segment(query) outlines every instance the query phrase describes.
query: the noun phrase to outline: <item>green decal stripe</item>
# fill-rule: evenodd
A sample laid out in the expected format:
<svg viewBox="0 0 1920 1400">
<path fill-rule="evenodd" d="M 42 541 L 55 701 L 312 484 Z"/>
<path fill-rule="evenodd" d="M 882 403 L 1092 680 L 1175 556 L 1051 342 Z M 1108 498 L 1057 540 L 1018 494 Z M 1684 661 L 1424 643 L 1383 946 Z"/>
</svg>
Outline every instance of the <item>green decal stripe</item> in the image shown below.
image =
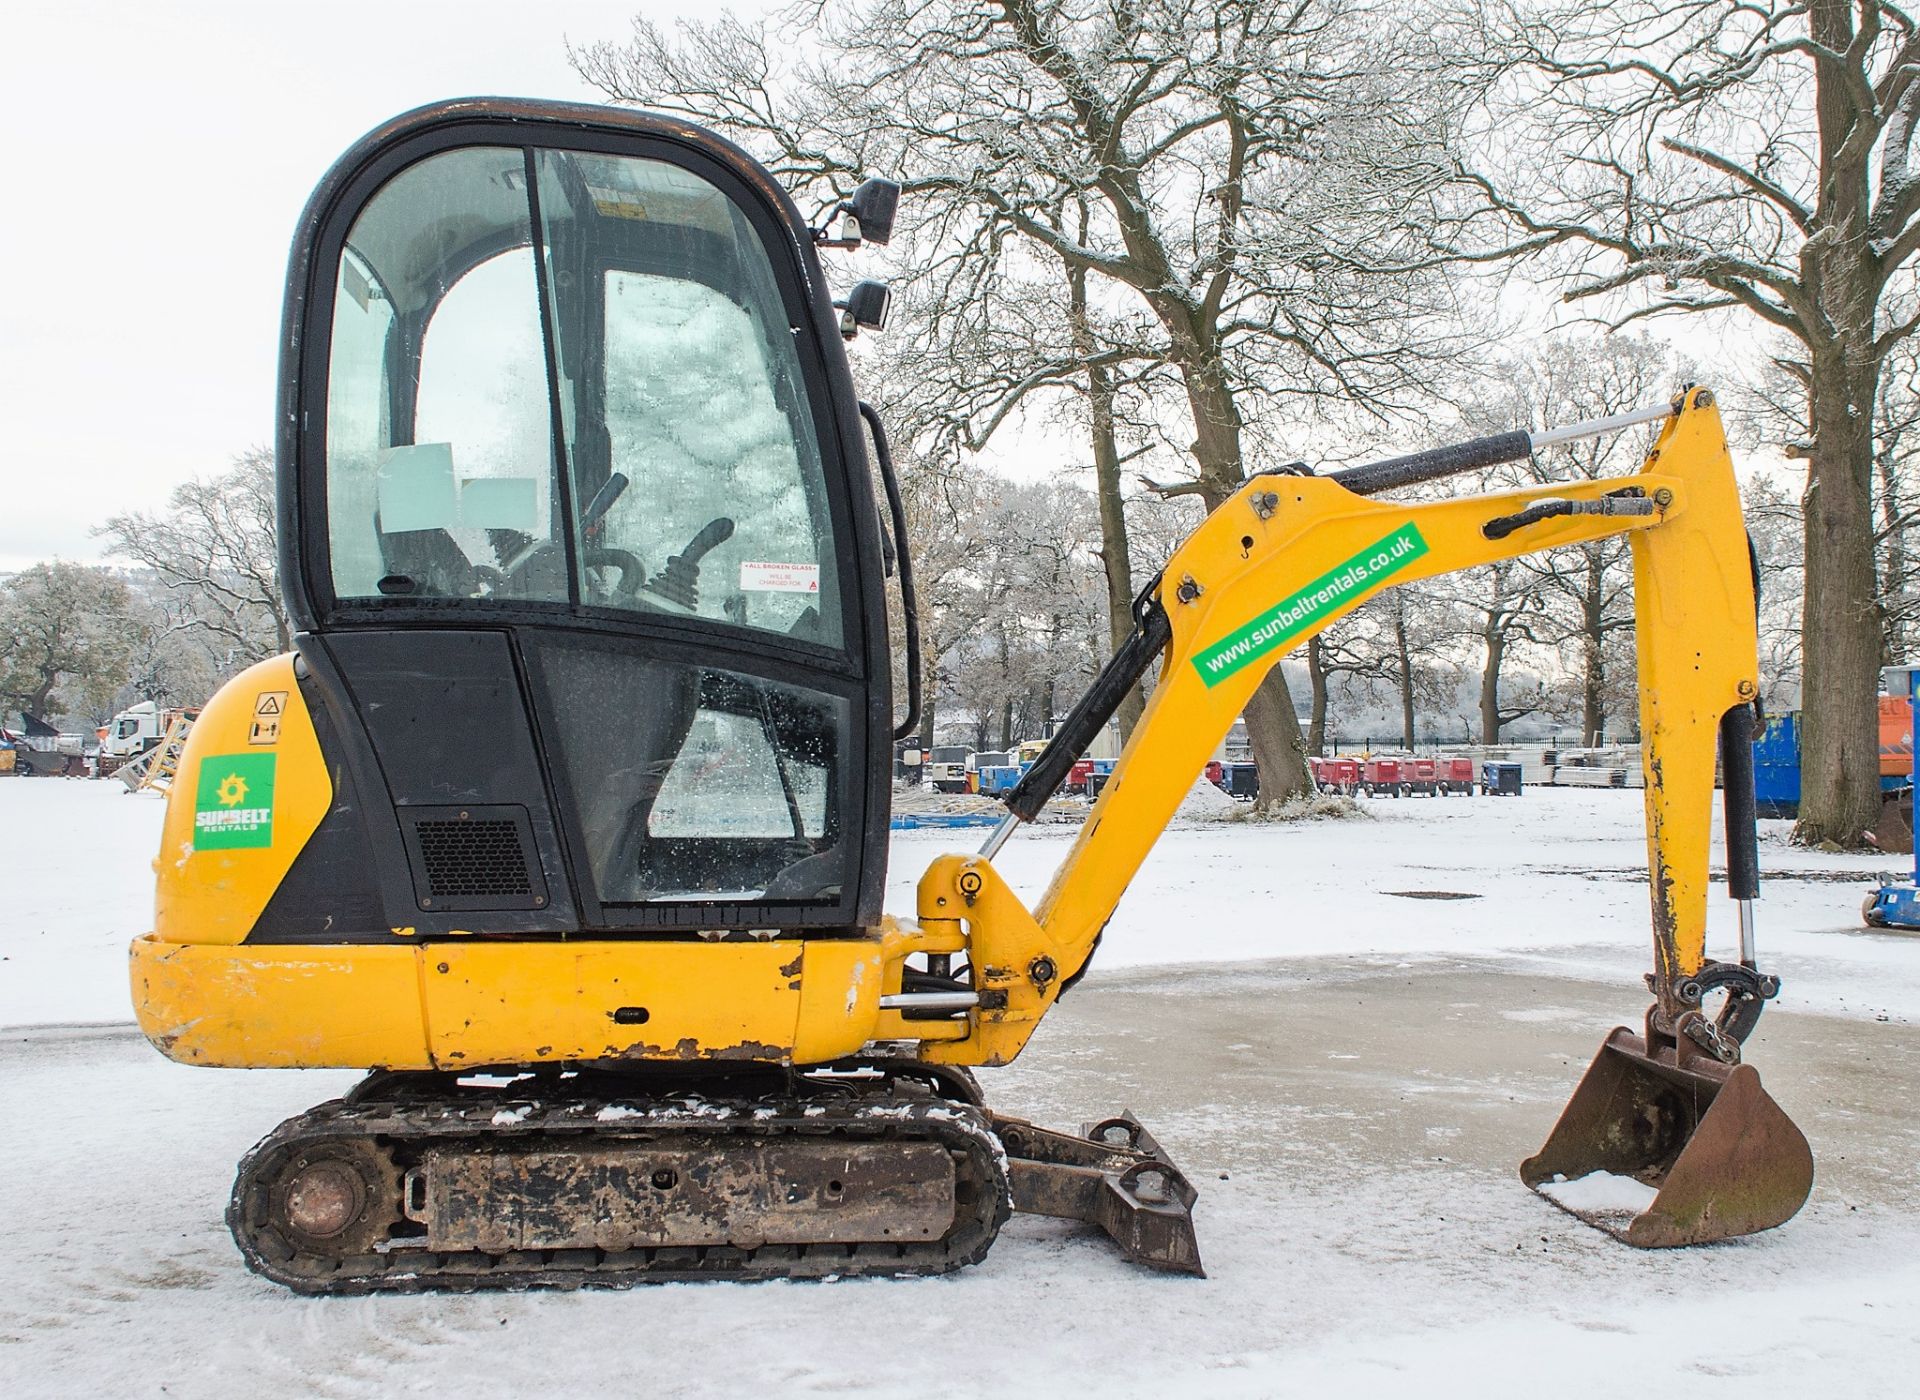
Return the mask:
<svg viewBox="0 0 1920 1400">
<path fill-rule="evenodd" d="M 1228 636 L 1198 653 L 1191 662 L 1204 683 L 1211 689 L 1256 660 L 1283 649 L 1338 610 L 1357 601 L 1428 552 L 1428 545 L 1415 524 L 1410 522 L 1378 540 L 1270 608 Z"/>
</svg>

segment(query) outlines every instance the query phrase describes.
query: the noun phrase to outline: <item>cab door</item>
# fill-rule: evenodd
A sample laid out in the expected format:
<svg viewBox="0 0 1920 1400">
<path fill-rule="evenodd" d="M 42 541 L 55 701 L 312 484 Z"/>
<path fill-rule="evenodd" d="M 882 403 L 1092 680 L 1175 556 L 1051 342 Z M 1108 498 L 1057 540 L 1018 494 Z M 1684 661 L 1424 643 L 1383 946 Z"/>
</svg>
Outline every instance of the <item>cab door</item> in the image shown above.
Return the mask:
<svg viewBox="0 0 1920 1400">
<path fill-rule="evenodd" d="M 343 159 L 313 198 L 294 248 L 286 322 L 280 443 L 282 568 L 337 790 L 335 809 L 267 932 L 294 928 L 297 899 L 338 895 L 356 866 L 361 911 L 342 924 L 436 932 L 716 934 L 861 927 L 877 920 L 884 872 L 889 683 L 877 519 L 851 379 L 805 221 L 762 168 L 713 135 L 646 114 L 530 103 L 466 102 L 423 109 L 375 133 Z"/>
</svg>

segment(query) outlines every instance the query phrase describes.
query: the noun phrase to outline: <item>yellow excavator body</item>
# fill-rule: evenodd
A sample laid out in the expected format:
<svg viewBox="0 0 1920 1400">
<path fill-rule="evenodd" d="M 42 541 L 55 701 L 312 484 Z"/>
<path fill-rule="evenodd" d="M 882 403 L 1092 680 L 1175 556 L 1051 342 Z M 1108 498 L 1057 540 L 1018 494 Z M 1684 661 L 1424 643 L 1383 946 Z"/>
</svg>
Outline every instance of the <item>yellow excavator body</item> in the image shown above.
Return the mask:
<svg viewBox="0 0 1920 1400">
<path fill-rule="evenodd" d="M 1712 394 L 1697 387 L 1634 421 L 1661 425 L 1638 473 L 1441 500 L 1380 500 L 1372 493 L 1533 450 L 1523 433 L 1329 475 L 1256 474 L 1196 528 L 1136 606 L 1134 635 L 1034 764 L 985 852 L 937 858 L 921 878 L 912 918 L 882 915 L 888 689 L 879 522 L 859 422 L 894 493 L 878 418 L 852 401 L 835 325 L 812 249 L 833 245 L 746 156 L 682 122 L 590 109 L 490 102 L 442 104 L 374 132 L 315 194 L 291 270 L 281 460 L 283 573 L 302 629 L 296 652 L 246 670 L 210 701 L 190 735 L 163 824 L 154 929 L 132 943 L 133 1003 L 149 1040 L 180 1063 L 232 1067 L 353 1067 L 375 1072 L 355 1093 L 280 1126 L 243 1162 L 228 1220 L 252 1267 L 305 1292 L 938 1271 L 978 1259 L 1011 1207 L 1096 1221 L 1141 1263 L 1197 1273 L 1190 1185 L 1142 1126 L 1123 1116 L 1063 1135 L 991 1113 L 966 1068 L 1009 1064 L 1087 964 L 1121 895 L 1207 760 L 1279 658 L 1385 587 L 1622 533 L 1633 539 L 1656 996 L 1641 1037 L 1617 1032 L 1527 1179 L 1542 1189 L 1596 1170 L 1672 1185 L 1623 1238 L 1658 1245 L 1766 1229 L 1799 1209 L 1812 1159 L 1738 1052 L 1773 984 L 1752 963 L 1712 963 L 1704 947 L 1716 742 L 1729 767 L 1729 831 L 1747 842 L 1734 893 L 1750 901 L 1756 595 L 1735 480 Z M 665 509 L 627 510 L 661 447 L 626 381 L 673 371 L 616 354 L 622 316 L 641 316 L 646 347 L 675 327 L 739 333 L 767 378 L 733 386 L 791 434 L 758 506 L 738 464 L 694 539 L 673 556 L 649 533 Z M 528 319 L 538 473 L 503 476 L 430 401 L 472 368 L 436 352 L 432 328 L 473 281 L 512 271 Z M 1157 659 L 1162 667 L 1141 720 L 1046 892 L 1030 910 L 994 868 L 991 852 L 1046 801 L 1127 688 Z M 1764 1117 L 1768 1147 L 1742 1157 L 1740 1129 Z M 891 207 L 856 201 L 870 234 L 882 235 Z"/>
</svg>

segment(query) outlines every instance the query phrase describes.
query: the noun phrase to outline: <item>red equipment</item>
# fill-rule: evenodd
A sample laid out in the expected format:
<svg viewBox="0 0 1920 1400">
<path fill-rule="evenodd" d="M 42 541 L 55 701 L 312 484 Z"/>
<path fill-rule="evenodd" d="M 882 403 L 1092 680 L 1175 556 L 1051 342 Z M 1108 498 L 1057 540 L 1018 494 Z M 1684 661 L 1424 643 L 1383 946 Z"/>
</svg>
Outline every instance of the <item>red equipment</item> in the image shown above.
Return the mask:
<svg viewBox="0 0 1920 1400">
<path fill-rule="evenodd" d="M 1415 757 L 1403 762 L 1402 767 L 1405 789 L 1408 794 L 1435 796 L 1440 791 L 1437 759 Z"/>
<path fill-rule="evenodd" d="M 1317 789 L 1324 793 L 1336 793 L 1350 796 L 1359 790 L 1361 783 L 1361 768 L 1358 761 L 1350 758 L 1318 758 L 1310 760 Z"/>
<path fill-rule="evenodd" d="M 1362 777 L 1362 789 L 1369 796 L 1388 795 L 1397 797 L 1403 795 L 1406 783 L 1403 760 L 1396 758 L 1374 757 L 1365 761 Z"/>
</svg>

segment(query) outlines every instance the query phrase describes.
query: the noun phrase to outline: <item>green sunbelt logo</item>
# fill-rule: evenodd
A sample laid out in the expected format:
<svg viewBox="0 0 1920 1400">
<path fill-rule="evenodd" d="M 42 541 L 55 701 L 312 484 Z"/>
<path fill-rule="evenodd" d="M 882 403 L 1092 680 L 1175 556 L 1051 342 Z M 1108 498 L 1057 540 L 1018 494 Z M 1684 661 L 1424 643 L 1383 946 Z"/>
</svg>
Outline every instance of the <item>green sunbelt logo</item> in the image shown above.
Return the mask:
<svg viewBox="0 0 1920 1400">
<path fill-rule="evenodd" d="M 194 847 L 199 850 L 266 847 L 271 845 L 276 754 L 269 753 L 206 756 L 200 762 L 196 794 Z"/>
<path fill-rule="evenodd" d="M 1414 523 L 1407 523 L 1293 593 L 1228 636 L 1197 654 L 1192 664 L 1209 689 L 1252 662 L 1284 648 L 1349 602 L 1355 602 L 1428 551 L 1428 545 Z"/>
</svg>

